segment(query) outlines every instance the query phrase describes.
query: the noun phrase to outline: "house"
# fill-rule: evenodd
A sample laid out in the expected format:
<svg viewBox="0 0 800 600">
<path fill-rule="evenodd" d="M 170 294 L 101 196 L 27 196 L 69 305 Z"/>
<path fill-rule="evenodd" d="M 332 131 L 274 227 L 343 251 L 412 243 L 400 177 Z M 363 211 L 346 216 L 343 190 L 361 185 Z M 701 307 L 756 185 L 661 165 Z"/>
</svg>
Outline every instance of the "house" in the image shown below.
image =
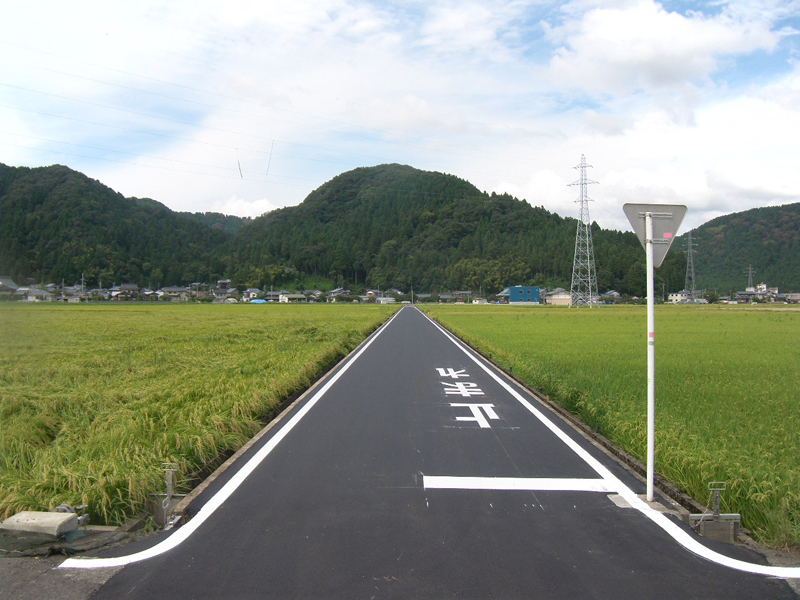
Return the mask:
<svg viewBox="0 0 800 600">
<path fill-rule="evenodd" d="M 324 296 L 324 292 L 316 289 L 314 290 L 303 290 L 303 294 L 308 298 L 310 302 L 316 302 L 320 300 Z"/>
<path fill-rule="evenodd" d="M 268 302 L 279 302 L 279 299 L 282 293 L 288 293 L 282 290 L 283 291 L 268 291 L 264 293 L 264 299 Z"/>
<path fill-rule="evenodd" d="M 54 300 L 54 295 L 48 291 L 35 286 L 23 286 L 17 288 L 14 293 L 14 297 L 23 302 L 50 302 Z"/>
<path fill-rule="evenodd" d="M 290 303 L 307 302 L 306 296 L 302 294 L 290 293 L 284 293 L 279 295 L 279 303 Z"/>
<path fill-rule="evenodd" d="M 399 296 L 404 294 L 403 292 L 396 288 L 391 288 L 387 290 L 386 290 L 383 295 L 384 297 L 393 296 Z"/>
<path fill-rule="evenodd" d="M 516 305 L 540 305 L 540 288 L 536 286 L 509 286 L 499 293 L 497 297 L 501 298 L 501 302 Z"/>
<path fill-rule="evenodd" d="M 687 300 L 689 295 L 685 290 L 681 290 L 681 291 L 668 294 L 668 302 L 674 304 L 681 303 L 685 303 Z"/>
<path fill-rule="evenodd" d="M 484 298 L 476 298 L 472 300 L 472 304 L 478 305 L 482 305 L 489 304 L 488 300 Z"/>
<path fill-rule="evenodd" d="M 231 280 L 227 279 L 222 280 L 218 280 L 216 285 L 212 291 L 215 301 L 224 301 L 235 295 L 237 291 L 235 287 L 231 287 Z"/>
<path fill-rule="evenodd" d="M 391 304 L 396 302 L 396 299 L 393 297 L 376 297 L 375 301 L 380 304 Z"/>
<path fill-rule="evenodd" d="M 161 299 L 166 298 L 174 302 L 184 302 L 188 301 L 191 295 L 191 291 L 188 288 L 179 286 L 168 286 L 160 289 L 158 292 Z"/>
<path fill-rule="evenodd" d="M 137 284 L 128 283 L 130 284 L 121 284 L 117 293 L 112 295 L 113 299 L 120 301 L 127 300 L 134 300 L 138 299 L 139 295 L 139 288 Z"/>
<path fill-rule="evenodd" d="M 786 302 L 791 303 L 800 303 L 800 293 L 795 292 L 791 292 L 789 293 L 785 293 L 784 296 Z"/>
<path fill-rule="evenodd" d="M 345 296 L 349 296 L 351 291 L 343 288 L 336 288 L 327 295 L 327 302 L 336 302 L 339 297 Z"/>
<path fill-rule="evenodd" d="M 563 288 L 557 288 L 545 294 L 545 303 L 549 305 L 564 306 L 569 306 L 571 302 L 571 293 Z"/>
<path fill-rule="evenodd" d="M 250 287 L 245 290 L 242 294 L 242 300 L 249 301 L 255 299 L 262 294 L 261 290 L 257 288 Z"/>
</svg>

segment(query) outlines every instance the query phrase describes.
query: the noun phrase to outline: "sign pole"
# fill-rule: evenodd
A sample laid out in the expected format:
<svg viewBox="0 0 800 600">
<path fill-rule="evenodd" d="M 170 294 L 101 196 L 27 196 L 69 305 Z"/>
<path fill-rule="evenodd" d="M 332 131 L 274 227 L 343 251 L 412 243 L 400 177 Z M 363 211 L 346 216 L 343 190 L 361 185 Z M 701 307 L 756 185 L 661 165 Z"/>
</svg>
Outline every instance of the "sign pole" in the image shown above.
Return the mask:
<svg viewBox="0 0 800 600">
<path fill-rule="evenodd" d="M 653 254 L 653 219 L 651 211 L 645 213 L 645 234 L 647 281 L 647 327 L 648 331 L 647 346 L 647 442 L 647 484 L 646 495 L 648 503 L 653 501 L 653 492 L 655 441 L 655 366 L 654 327 L 654 277 Z"/>
<path fill-rule="evenodd" d="M 654 306 L 655 302 L 654 281 L 654 268 L 660 267 L 674 239 L 677 231 L 687 211 L 687 207 L 683 205 L 639 204 L 628 203 L 622 207 L 646 253 L 647 299 L 647 448 L 646 498 L 649 503 L 653 501 L 654 460 L 655 456 L 655 359 Z"/>
</svg>

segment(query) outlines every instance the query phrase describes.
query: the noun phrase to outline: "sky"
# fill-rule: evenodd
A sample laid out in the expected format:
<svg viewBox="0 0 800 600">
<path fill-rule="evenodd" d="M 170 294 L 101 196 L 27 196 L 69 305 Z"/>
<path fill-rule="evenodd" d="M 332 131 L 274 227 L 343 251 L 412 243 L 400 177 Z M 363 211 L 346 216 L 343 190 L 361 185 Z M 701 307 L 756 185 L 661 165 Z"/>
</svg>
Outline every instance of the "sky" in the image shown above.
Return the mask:
<svg viewBox="0 0 800 600">
<path fill-rule="evenodd" d="M 627 202 L 688 205 L 683 232 L 722 214 L 800 201 L 800 0 L 744 0 L 703 2 L 494 0 L 365 1 L 361 0 L 171 1 L 70 2 L 29 0 L 5 5 L 0 43 L 0 162 L 13 166 L 67 165 L 127 196 L 150 197 L 178 211 L 215 212 L 254 217 L 279 207 L 297 205 L 312 191 L 345 170 L 394 162 L 455 175 L 488 192 L 507 193 L 564 216 L 578 217 L 578 163 L 586 156 L 591 218 L 605 228 L 630 230 L 621 206 Z"/>
</svg>

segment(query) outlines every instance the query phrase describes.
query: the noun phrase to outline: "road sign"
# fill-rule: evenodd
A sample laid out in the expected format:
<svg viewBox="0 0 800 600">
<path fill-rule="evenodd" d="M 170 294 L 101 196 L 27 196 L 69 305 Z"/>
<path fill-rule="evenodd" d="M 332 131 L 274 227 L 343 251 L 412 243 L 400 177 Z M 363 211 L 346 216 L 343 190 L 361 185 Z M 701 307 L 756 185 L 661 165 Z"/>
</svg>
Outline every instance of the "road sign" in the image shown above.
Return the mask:
<svg viewBox="0 0 800 600">
<path fill-rule="evenodd" d="M 628 203 L 622 207 L 642 245 L 646 250 L 646 233 L 645 218 L 647 213 L 651 213 L 653 229 L 653 257 L 654 267 L 660 267 L 673 241 L 687 211 L 687 207 L 683 205 L 639 204 Z"/>
<path fill-rule="evenodd" d="M 645 250 L 646 256 L 647 298 L 647 457 L 646 492 L 648 501 L 653 501 L 655 449 L 655 379 L 654 268 L 660 266 L 673 241 L 687 210 L 685 205 L 630 204 L 624 204 L 623 209 Z"/>
</svg>

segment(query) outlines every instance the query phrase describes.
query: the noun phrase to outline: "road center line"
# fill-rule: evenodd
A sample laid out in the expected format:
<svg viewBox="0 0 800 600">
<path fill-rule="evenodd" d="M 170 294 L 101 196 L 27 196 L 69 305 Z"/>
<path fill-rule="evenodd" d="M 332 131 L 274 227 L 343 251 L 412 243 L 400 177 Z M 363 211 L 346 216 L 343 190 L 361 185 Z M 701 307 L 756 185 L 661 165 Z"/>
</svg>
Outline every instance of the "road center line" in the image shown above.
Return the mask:
<svg viewBox="0 0 800 600">
<path fill-rule="evenodd" d="M 617 491 L 611 488 L 604 479 L 552 478 L 481 477 L 429 476 L 423 475 L 423 489 L 445 489 L 518 491 L 563 491 L 596 492 L 610 493 Z"/>
</svg>

